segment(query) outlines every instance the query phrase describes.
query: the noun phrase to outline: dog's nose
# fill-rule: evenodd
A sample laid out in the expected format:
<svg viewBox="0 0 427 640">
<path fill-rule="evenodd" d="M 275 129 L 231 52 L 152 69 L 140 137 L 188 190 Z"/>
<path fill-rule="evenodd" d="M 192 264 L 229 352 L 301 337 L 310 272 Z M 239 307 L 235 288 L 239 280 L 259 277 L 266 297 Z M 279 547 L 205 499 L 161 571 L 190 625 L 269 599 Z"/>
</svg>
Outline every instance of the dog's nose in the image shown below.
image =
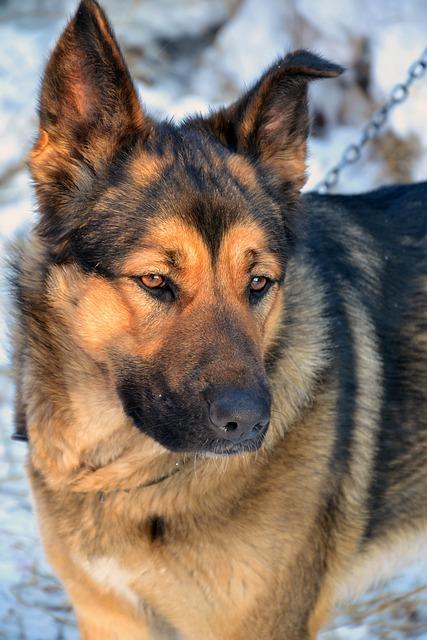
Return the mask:
<svg viewBox="0 0 427 640">
<path fill-rule="evenodd" d="M 235 442 L 249 440 L 266 431 L 270 418 L 270 400 L 267 393 L 263 394 L 257 390 L 228 387 L 210 394 L 209 403 L 209 416 L 212 427 L 217 437 Z"/>
</svg>

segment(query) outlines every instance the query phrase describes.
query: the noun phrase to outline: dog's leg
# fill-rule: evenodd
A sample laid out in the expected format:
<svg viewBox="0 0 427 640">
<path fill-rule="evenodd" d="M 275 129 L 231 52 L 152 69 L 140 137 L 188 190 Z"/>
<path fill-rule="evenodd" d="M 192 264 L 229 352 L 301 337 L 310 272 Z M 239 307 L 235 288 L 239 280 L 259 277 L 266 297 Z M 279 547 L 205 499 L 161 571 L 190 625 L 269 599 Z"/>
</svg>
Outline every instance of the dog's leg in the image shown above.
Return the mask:
<svg viewBox="0 0 427 640">
<path fill-rule="evenodd" d="M 120 598 L 109 591 L 100 590 L 96 587 L 89 592 L 81 581 L 76 587 L 75 592 L 73 586 L 68 590 L 71 596 L 73 606 L 77 617 L 81 640 L 176 640 L 176 632 L 166 621 L 155 613 L 151 608 L 141 601 L 135 606 L 130 606 Z"/>
<path fill-rule="evenodd" d="M 321 629 L 324 628 L 330 617 L 331 607 L 329 603 L 330 602 L 320 601 L 314 610 L 310 617 L 308 626 L 309 632 L 309 636 L 308 636 L 310 640 L 316 640 Z"/>
<path fill-rule="evenodd" d="M 98 624 L 91 620 L 85 618 L 84 614 L 78 616 L 78 623 L 80 634 L 80 640 L 152 640 L 153 636 L 151 634 L 148 626 L 142 621 L 139 629 L 129 629 L 123 626 L 119 620 L 114 627 L 110 626 L 110 619 L 104 624 L 101 620 Z"/>
<path fill-rule="evenodd" d="M 153 640 L 153 637 L 148 620 L 141 616 L 137 618 L 115 603 L 111 603 L 110 606 L 106 606 L 104 599 L 100 599 L 97 603 L 96 598 L 92 598 L 84 605 L 78 604 L 73 600 L 73 604 L 77 618 L 81 640 Z"/>
<path fill-rule="evenodd" d="M 157 640 L 157 636 L 152 633 L 151 621 L 155 619 L 150 608 L 135 595 L 133 600 L 130 592 L 128 599 L 121 595 L 120 589 L 126 592 L 117 580 L 117 591 L 95 581 L 83 571 L 64 553 L 60 554 L 56 553 L 50 548 L 49 558 L 62 580 L 71 602 L 77 618 L 81 640 Z"/>
<path fill-rule="evenodd" d="M 134 621 L 124 621 L 123 618 L 117 618 L 114 623 L 109 616 L 107 620 L 103 615 L 103 619 L 98 622 L 94 621 L 91 616 L 86 617 L 86 612 L 84 611 L 77 614 L 80 636 L 80 640 L 177 640 L 177 636 L 174 630 L 168 626 L 156 621 L 151 624 L 151 620 L 140 618 L 136 624 Z"/>
</svg>

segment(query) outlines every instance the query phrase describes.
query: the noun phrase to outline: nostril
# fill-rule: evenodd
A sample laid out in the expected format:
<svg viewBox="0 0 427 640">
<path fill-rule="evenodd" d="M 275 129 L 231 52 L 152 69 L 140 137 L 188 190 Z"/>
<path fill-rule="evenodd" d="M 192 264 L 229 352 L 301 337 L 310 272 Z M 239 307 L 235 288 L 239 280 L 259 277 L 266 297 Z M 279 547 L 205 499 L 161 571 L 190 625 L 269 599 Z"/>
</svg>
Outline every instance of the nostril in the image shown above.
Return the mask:
<svg viewBox="0 0 427 640">
<path fill-rule="evenodd" d="M 210 395 L 207 399 L 210 425 L 218 437 L 235 442 L 260 437 L 267 430 L 270 414 L 270 403 L 268 394 L 262 394 L 256 389 L 231 387 L 210 390 Z"/>
<path fill-rule="evenodd" d="M 238 429 L 238 425 L 237 422 L 229 422 L 224 425 L 219 426 L 218 428 L 222 431 L 227 432 L 232 432 L 237 430 Z"/>
<path fill-rule="evenodd" d="M 258 422 L 254 427 L 253 426 L 252 433 L 258 433 L 265 429 L 266 425 L 266 423 L 262 423 Z"/>
</svg>

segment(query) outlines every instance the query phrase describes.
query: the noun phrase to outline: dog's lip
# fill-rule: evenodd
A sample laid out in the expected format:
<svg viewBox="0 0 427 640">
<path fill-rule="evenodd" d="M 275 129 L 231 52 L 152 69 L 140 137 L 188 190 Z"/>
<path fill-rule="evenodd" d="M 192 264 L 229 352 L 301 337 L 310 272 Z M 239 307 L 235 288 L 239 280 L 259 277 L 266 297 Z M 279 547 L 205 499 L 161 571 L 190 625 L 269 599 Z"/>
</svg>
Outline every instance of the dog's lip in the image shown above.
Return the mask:
<svg viewBox="0 0 427 640">
<path fill-rule="evenodd" d="M 232 442 L 227 440 L 217 441 L 211 446 L 199 452 L 207 457 L 237 455 L 243 453 L 248 453 L 257 451 L 262 444 L 268 429 L 268 424 L 256 437 L 242 440 L 239 442 Z"/>
</svg>

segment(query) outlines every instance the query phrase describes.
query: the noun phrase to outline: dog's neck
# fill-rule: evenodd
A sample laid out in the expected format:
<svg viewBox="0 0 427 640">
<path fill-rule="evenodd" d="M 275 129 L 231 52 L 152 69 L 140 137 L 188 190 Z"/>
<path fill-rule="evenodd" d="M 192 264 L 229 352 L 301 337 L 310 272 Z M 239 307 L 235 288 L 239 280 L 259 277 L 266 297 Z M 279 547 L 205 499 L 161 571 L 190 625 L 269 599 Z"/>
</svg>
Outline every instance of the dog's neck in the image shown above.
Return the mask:
<svg viewBox="0 0 427 640">
<path fill-rule="evenodd" d="M 170 471 L 163 474 L 157 477 L 138 485 L 134 487 L 124 488 L 109 489 L 105 491 L 98 491 L 97 494 L 100 502 L 104 502 L 107 496 L 123 492 L 124 493 L 129 493 L 133 490 L 139 490 L 147 488 L 154 487 L 170 479 L 180 472 L 185 464 L 184 460 L 183 462 L 176 461 L 174 467 Z"/>
<path fill-rule="evenodd" d="M 105 491 L 97 491 L 100 502 L 104 502 L 106 495 L 121 492 L 129 493 L 132 489 L 142 489 L 152 487 L 170 479 L 182 470 L 183 466 L 189 462 L 184 460 L 182 461 L 176 461 L 174 467 L 169 471 L 162 474 L 135 487 L 123 488 L 108 489 Z M 10 436 L 13 441 L 29 443 L 29 442 L 27 433 L 16 431 Z"/>
</svg>

